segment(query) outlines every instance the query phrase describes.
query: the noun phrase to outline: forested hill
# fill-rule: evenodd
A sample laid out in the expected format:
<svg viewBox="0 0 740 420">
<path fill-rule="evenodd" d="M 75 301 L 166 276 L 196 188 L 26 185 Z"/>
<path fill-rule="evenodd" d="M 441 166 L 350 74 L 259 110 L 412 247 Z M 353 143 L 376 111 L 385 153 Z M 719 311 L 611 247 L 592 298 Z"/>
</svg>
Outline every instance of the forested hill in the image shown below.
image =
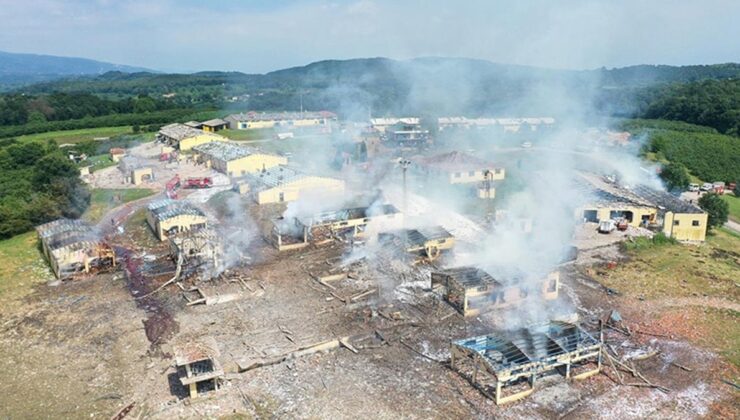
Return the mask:
<svg viewBox="0 0 740 420">
<path fill-rule="evenodd" d="M 130 66 L 113 64 L 84 58 L 31 54 L 13 53 L 0 51 L 0 88 L 8 89 L 16 86 L 70 76 L 89 75 L 99 75 L 111 71 L 133 72 L 152 71 L 143 68 Z"/>
<path fill-rule="evenodd" d="M 384 58 L 346 60 L 329 60 L 263 74 L 247 74 L 236 72 L 205 72 L 190 74 L 169 74 L 110 72 L 97 76 L 74 77 L 26 86 L 7 93 L 0 101 L 12 105 L 20 117 L 15 124 L 24 124 L 23 109 L 39 110 L 47 120 L 60 118 L 39 103 L 31 103 L 30 98 L 51 98 L 53 94 L 91 94 L 108 101 L 129 101 L 123 104 L 111 104 L 109 108 L 115 113 L 118 107 L 134 113 L 132 98 L 139 100 L 147 96 L 158 103 L 156 109 L 195 108 L 230 110 L 297 110 L 301 108 L 334 110 L 344 117 L 361 118 L 371 115 L 403 114 L 450 115 L 553 114 L 549 97 L 572 97 L 577 102 L 592 101 L 591 109 L 602 115 L 627 116 L 661 116 L 654 103 L 660 99 L 673 110 L 664 117 L 711 125 L 724 133 L 732 129 L 733 102 L 722 100 L 715 113 L 702 121 L 679 116 L 675 110 L 681 108 L 679 90 L 673 86 L 717 81 L 719 88 L 712 90 L 716 95 L 701 100 L 713 101 L 728 92 L 724 84 L 740 78 L 740 63 L 692 66 L 658 66 L 644 65 L 621 68 L 577 71 L 548 69 L 494 63 L 483 60 L 456 58 L 421 58 L 401 61 Z M 675 94 L 674 100 L 662 99 Z"/>
</svg>

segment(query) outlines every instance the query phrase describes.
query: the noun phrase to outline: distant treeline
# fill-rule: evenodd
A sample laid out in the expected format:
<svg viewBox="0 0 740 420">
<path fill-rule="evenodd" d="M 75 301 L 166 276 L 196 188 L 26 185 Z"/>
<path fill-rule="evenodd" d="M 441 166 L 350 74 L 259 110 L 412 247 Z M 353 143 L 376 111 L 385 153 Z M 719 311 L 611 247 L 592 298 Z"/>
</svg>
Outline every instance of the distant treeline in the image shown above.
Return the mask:
<svg viewBox="0 0 740 420">
<path fill-rule="evenodd" d="M 201 120 L 213 118 L 220 113 L 210 110 L 180 109 L 171 109 L 169 110 L 128 114 L 114 114 L 96 117 L 89 117 L 60 121 L 34 121 L 23 125 L 5 126 L 0 126 L 0 138 L 14 137 L 29 134 L 42 133 L 52 131 L 102 127 L 134 125 L 143 126 L 155 124 L 160 125 L 175 122 L 184 122 L 190 120 Z"/>
</svg>

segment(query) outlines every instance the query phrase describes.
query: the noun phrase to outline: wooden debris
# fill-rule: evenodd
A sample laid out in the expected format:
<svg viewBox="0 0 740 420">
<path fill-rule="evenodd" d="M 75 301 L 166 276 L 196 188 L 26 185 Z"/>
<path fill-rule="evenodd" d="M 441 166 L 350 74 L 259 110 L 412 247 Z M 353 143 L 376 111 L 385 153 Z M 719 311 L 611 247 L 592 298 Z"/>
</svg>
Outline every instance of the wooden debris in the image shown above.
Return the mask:
<svg viewBox="0 0 740 420">
<path fill-rule="evenodd" d="M 379 290 L 377 289 L 370 289 L 366 291 L 354 296 L 350 298 L 350 301 L 354 302 L 364 297 L 368 296 L 377 292 Z"/>
<path fill-rule="evenodd" d="M 349 342 L 347 337 L 343 338 L 341 338 L 339 339 L 339 343 L 344 347 L 356 354 L 358 353 L 358 350 L 354 347 Z"/>
<path fill-rule="evenodd" d="M 126 417 L 127 414 L 132 410 L 136 403 L 137 402 L 133 402 L 128 405 L 124 407 L 115 415 L 110 419 L 113 420 L 120 420 Z"/>
<path fill-rule="evenodd" d="M 670 362 L 670 364 L 681 369 L 692 373 L 693 369 L 687 367 L 679 364 L 675 362 Z"/>
</svg>

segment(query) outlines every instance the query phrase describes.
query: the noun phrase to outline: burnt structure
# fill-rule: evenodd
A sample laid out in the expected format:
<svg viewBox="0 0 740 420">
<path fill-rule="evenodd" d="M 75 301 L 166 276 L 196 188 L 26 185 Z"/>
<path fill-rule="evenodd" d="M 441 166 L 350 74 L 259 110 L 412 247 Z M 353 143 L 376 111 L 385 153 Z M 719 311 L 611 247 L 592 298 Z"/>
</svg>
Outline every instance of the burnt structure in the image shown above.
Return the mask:
<svg viewBox="0 0 740 420">
<path fill-rule="evenodd" d="M 349 240 L 364 237 L 369 229 L 375 228 L 375 233 L 387 230 L 399 229 L 403 222 L 403 216 L 397 208 L 389 204 L 374 206 L 349 208 L 336 211 L 323 212 L 309 217 L 297 217 L 290 219 L 281 218 L 274 221 L 269 239 L 272 244 L 279 250 L 285 250 L 301 248 L 313 243 L 317 245 L 327 243 L 335 239 Z"/>
<path fill-rule="evenodd" d="M 521 285 L 522 281 L 514 281 L 510 284 L 505 284 L 497 280 L 484 270 L 473 266 L 464 266 L 431 273 L 431 288 L 436 291 L 456 309 L 466 317 L 475 316 L 488 311 L 507 307 L 519 304 L 533 294 L 548 300 L 557 299 L 559 286 L 559 272 L 553 271 L 544 279 L 539 282 L 539 286 L 534 290 Z"/>
<path fill-rule="evenodd" d="M 450 347 L 452 368 L 466 378 L 485 395 L 494 400 L 497 405 L 521 399 L 534 392 L 536 380 L 540 377 L 560 371 L 568 379 L 584 379 L 600 372 L 602 359 L 602 342 L 575 324 L 556 322 L 518 330 L 506 335 L 493 334 L 466 338 L 452 341 Z"/>
<path fill-rule="evenodd" d="M 381 234 L 380 239 L 384 244 L 388 244 L 403 250 L 408 253 L 431 261 L 435 260 L 444 253 L 452 250 L 455 244 L 455 237 L 449 232 L 441 226 L 432 226 L 412 229 L 404 229 Z"/>
<path fill-rule="evenodd" d="M 59 219 L 36 227 L 36 229 L 43 253 L 48 260 L 55 276 L 59 279 L 66 280 L 82 274 L 92 273 L 115 267 L 116 263 L 115 252 L 107 243 L 101 240 L 91 226 L 81 220 Z"/>
<path fill-rule="evenodd" d="M 210 337 L 206 337 L 198 340 L 182 344 L 174 348 L 175 361 L 179 378 L 181 384 L 188 389 L 190 398 L 195 398 L 202 392 L 209 390 L 218 390 L 220 382 L 224 375 L 224 371 L 217 359 L 220 355 L 214 339 Z"/>
</svg>

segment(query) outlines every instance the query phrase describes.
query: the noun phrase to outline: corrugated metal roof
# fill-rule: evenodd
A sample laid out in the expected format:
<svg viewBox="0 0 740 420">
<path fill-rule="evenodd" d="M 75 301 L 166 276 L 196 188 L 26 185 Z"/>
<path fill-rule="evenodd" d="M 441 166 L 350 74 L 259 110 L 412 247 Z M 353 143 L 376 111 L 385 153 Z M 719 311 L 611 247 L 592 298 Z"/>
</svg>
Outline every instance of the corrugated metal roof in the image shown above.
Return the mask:
<svg viewBox="0 0 740 420">
<path fill-rule="evenodd" d="M 187 201 L 177 201 L 169 199 L 164 199 L 153 202 L 149 204 L 148 209 L 154 216 L 157 220 L 161 221 L 181 215 L 196 215 L 205 217 L 203 211 L 197 208 Z"/>
<path fill-rule="evenodd" d="M 293 112 L 271 113 L 261 113 L 253 112 L 233 114 L 228 116 L 227 118 L 231 118 L 237 121 L 249 122 L 252 121 L 283 121 L 292 120 L 315 119 L 324 119 L 322 118 L 334 119 L 337 117 L 334 113 L 327 111 L 319 111 L 317 112 Z"/>
<path fill-rule="evenodd" d="M 205 143 L 192 148 L 196 151 L 211 156 L 219 160 L 227 161 L 231 161 L 245 157 L 256 153 L 257 152 L 253 149 L 227 142 L 216 141 L 216 142 Z"/>
</svg>

